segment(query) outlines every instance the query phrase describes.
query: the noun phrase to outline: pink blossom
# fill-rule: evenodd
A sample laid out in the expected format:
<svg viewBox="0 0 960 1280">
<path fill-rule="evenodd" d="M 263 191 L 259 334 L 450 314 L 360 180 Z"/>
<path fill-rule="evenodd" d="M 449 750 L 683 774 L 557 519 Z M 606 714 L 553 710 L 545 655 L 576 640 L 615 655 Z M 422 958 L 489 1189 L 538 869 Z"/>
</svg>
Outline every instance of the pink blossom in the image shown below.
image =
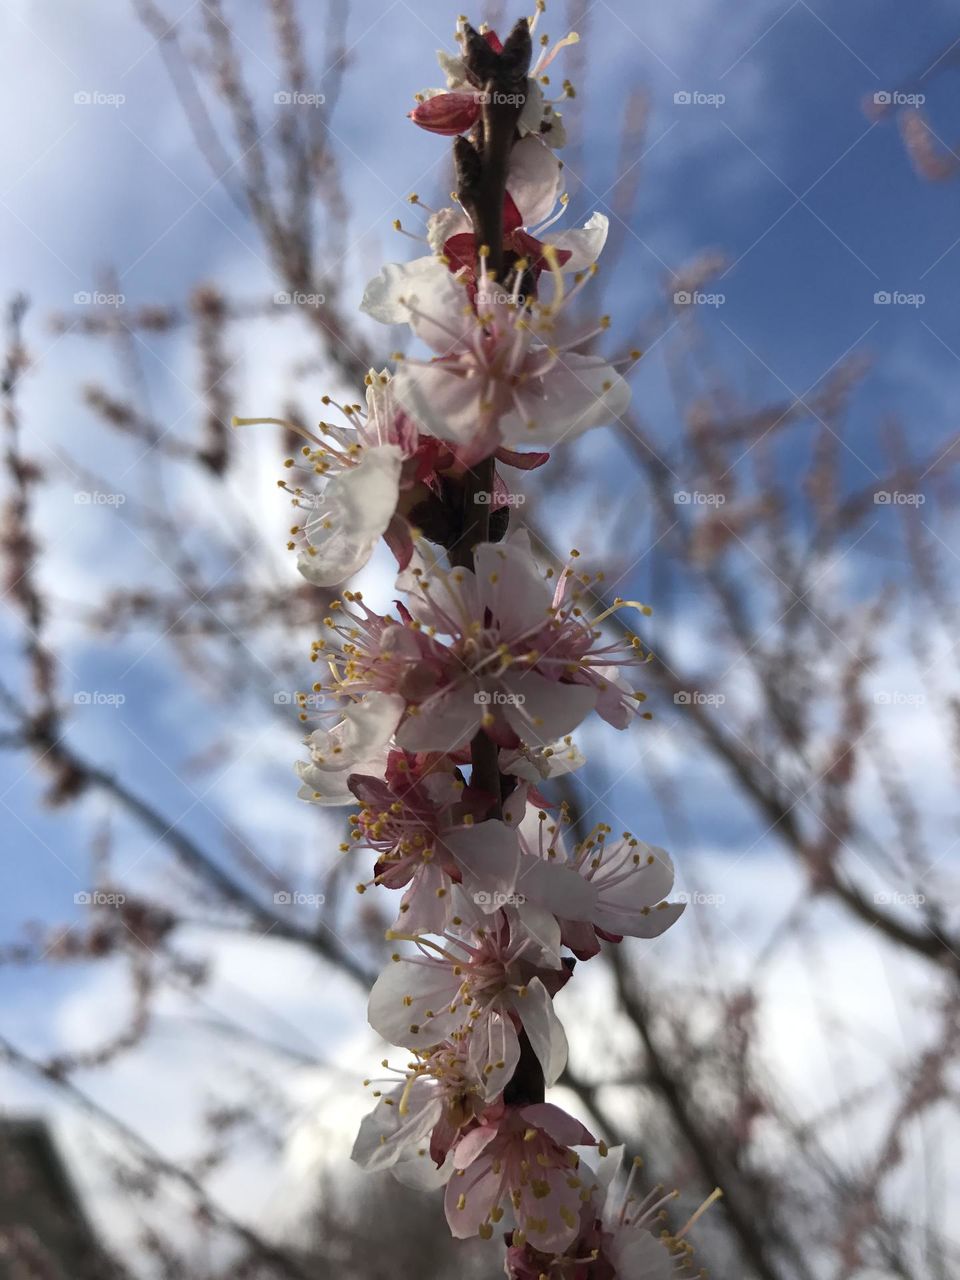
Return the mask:
<svg viewBox="0 0 960 1280">
<path fill-rule="evenodd" d="M 464 1238 L 479 1234 L 489 1238 L 496 1223 L 514 1221 L 532 1246 L 545 1252 L 562 1252 L 577 1236 L 583 1195 L 590 1192 L 578 1175 L 579 1157 L 568 1148 L 577 1145 L 595 1145 L 595 1138 L 578 1122 L 552 1104 L 535 1104 L 526 1107 L 492 1107 L 478 1126 L 465 1134 L 453 1149 L 454 1174 L 447 1185 L 445 1204 L 447 1219 L 454 1237 Z"/>
<path fill-rule="evenodd" d="M 501 286 L 485 275 L 482 261 L 474 298 L 467 284 L 434 259 L 421 259 L 404 267 L 387 267 L 365 294 L 365 308 L 379 318 L 393 317 L 399 308 L 418 337 L 437 355 L 432 361 L 404 359 L 393 381 L 398 403 L 431 434 L 456 446 L 460 459 L 468 464 L 495 451 L 500 445 L 537 444 L 553 445 L 622 416 L 630 401 L 630 388 L 614 367 L 599 356 L 583 354 L 575 350 L 605 330 L 607 319 L 580 332 L 562 333 L 563 312 L 589 275 L 583 275 L 572 291 L 566 291 L 552 246 L 543 250 L 552 257 L 555 288 L 550 302 L 530 302 L 521 293 L 524 272 L 517 268 Z"/>
<path fill-rule="evenodd" d="M 499 1096 L 516 1067 L 516 1057 L 505 1043 L 504 1054 L 489 1072 L 478 1072 L 465 1044 L 448 1041 L 424 1051 L 413 1051 L 413 1063 L 389 1092 L 376 1091 L 377 1104 L 361 1125 L 351 1157 L 368 1171 L 391 1168 L 402 1181 L 442 1186 L 453 1170 L 447 1155 L 463 1131 L 475 1125 L 489 1104 Z"/>
<path fill-rule="evenodd" d="M 517 889 L 559 917 L 564 944 L 583 960 L 599 952 L 598 938 L 619 942 L 623 936 L 654 938 L 666 931 L 684 912 L 684 904 L 664 901 L 674 884 L 674 867 L 665 850 L 644 843 L 626 831 L 619 839 L 607 840 L 613 830 L 602 822 L 568 854 L 562 840 L 562 820 L 551 822 L 543 811 L 528 815 L 521 830 L 522 861 L 517 879 Z"/>
<path fill-rule="evenodd" d="M 542 1065 L 545 1079 L 554 1083 L 566 1064 L 566 1038 L 552 1006 L 551 993 L 565 982 L 569 972 L 560 959 L 560 931 L 556 921 L 545 912 L 527 906 L 522 915 L 507 905 L 489 916 L 484 913 L 497 900 L 491 891 L 488 902 L 472 903 L 460 890 L 455 889 L 460 925 L 453 925 L 437 943 L 419 936 L 392 933 L 392 938 L 407 938 L 415 944 L 415 952 L 406 956 L 397 952 L 372 989 L 368 1009 L 369 1024 L 390 1043 L 416 1049 L 448 1039 L 467 1042 L 469 1055 L 480 1072 L 494 1070 L 498 1062 L 518 1052 L 518 1029 L 522 1027 Z"/>
</svg>

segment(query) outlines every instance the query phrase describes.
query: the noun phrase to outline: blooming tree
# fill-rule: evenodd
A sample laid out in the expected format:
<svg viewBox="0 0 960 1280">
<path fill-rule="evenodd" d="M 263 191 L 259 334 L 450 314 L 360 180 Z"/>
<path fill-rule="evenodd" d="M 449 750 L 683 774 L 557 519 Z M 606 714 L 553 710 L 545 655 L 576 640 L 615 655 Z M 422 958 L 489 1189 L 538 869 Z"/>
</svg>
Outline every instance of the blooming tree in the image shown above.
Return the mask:
<svg viewBox="0 0 960 1280">
<path fill-rule="evenodd" d="M 297 512 L 290 547 L 306 580 L 332 587 L 359 570 L 383 537 L 399 564 L 397 614 L 378 614 L 354 591 L 333 602 L 311 659 L 328 672 L 311 690 L 331 711 L 307 739 L 309 758 L 298 765 L 303 799 L 323 806 L 359 802 L 349 844 L 377 854 L 371 884 L 403 891 L 389 937 L 398 946 L 369 996 L 369 1023 L 409 1057 L 381 1088 L 355 1142 L 354 1160 L 422 1187 L 445 1187 L 446 1219 L 455 1238 L 506 1234 L 508 1276 L 655 1279 L 688 1268 L 686 1233 L 663 1228 L 663 1188 L 638 1201 L 603 1143 L 544 1096 L 566 1067 L 567 1039 L 552 1002 L 580 962 L 628 936 L 654 938 L 674 923 L 684 908 L 667 900 L 675 878 L 669 855 L 603 823 L 573 843 L 567 806 L 552 807 L 539 788 L 583 761 L 570 735 L 592 712 L 622 731 L 644 712 L 635 672 L 651 658 L 639 636 L 622 627 L 613 639 L 603 625 L 615 611 L 649 609 L 629 600 L 601 609 L 574 552 L 560 569 L 540 566 L 526 531 L 509 528 L 512 495 L 498 467 L 532 469 L 547 463 L 550 449 L 621 416 L 631 395 L 618 366 L 589 348 L 609 320 L 579 327 L 569 307 L 594 276 L 608 221 L 596 213 L 582 229 L 547 233 L 564 211 L 560 101 L 574 94 L 568 81 L 558 101 L 546 98 L 547 68 L 575 33 L 531 57 L 542 4 L 504 39 L 460 21 L 461 57 L 439 56 L 448 87 L 417 95 L 414 124 L 453 139 L 458 208 L 428 211 L 428 256 L 383 269 L 365 290 L 362 309 L 384 324 L 407 324 L 429 353 L 424 359 L 395 356 L 396 372 L 368 372 L 365 404 L 335 405 L 341 420 L 308 432 L 284 482 Z"/>
</svg>

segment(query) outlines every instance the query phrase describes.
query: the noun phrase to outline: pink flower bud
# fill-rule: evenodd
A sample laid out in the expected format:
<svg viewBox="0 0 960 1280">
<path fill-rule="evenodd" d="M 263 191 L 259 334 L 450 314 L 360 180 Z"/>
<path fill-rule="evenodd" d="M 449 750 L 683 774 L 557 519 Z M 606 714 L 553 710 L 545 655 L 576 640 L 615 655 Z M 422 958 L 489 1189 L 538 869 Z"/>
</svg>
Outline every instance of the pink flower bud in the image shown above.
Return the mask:
<svg viewBox="0 0 960 1280">
<path fill-rule="evenodd" d="M 442 93 L 423 101 L 408 115 L 414 123 L 428 131 L 447 136 L 452 136 L 466 132 L 475 124 L 480 114 L 480 105 L 473 94 L 465 93 Z"/>
</svg>

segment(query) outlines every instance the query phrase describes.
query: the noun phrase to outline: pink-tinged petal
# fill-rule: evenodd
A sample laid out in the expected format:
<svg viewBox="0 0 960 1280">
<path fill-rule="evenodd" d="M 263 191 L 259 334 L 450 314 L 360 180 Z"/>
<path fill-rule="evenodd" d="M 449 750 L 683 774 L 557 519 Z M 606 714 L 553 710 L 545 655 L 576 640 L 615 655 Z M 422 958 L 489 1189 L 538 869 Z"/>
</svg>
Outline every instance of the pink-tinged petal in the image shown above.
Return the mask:
<svg viewBox="0 0 960 1280">
<path fill-rule="evenodd" d="M 529 136 L 521 139 L 512 149 L 507 182 L 507 189 L 516 205 L 524 227 L 533 227 L 551 215 L 558 201 L 563 182 L 562 168 L 554 153 L 536 137 Z"/>
<path fill-rule="evenodd" d="M 545 745 L 572 732 L 592 710 L 596 701 L 596 691 L 586 685 L 564 684 L 546 679 L 534 671 L 524 672 L 509 670 L 498 681 L 510 700 L 502 708 L 505 718 L 518 735 L 529 745 Z"/>
<path fill-rule="evenodd" d="M 452 912 L 451 903 L 451 879 L 435 860 L 422 863 L 413 874 L 411 885 L 403 896 L 397 918 L 392 927 L 408 934 L 442 934 L 448 926 Z"/>
<path fill-rule="evenodd" d="M 520 409 L 504 416 L 498 427 L 506 443 L 555 444 L 575 438 L 580 433 L 619 418 L 625 413 L 630 401 L 630 387 L 611 366 L 597 362 L 595 358 L 565 352 L 561 360 L 541 378 L 533 378 L 516 391 Z"/>
<path fill-rule="evenodd" d="M 499 1129 L 495 1126 L 488 1126 L 482 1125 L 467 1133 L 457 1144 L 454 1150 L 453 1161 L 455 1169 L 465 1169 L 475 1162 L 491 1143 L 498 1137 Z"/>
<path fill-rule="evenodd" d="M 538 1103 L 524 1107 L 520 1113 L 528 1125 L 544 1130 L 560 1147 L 589 1146 L 596 1146 L 596 1139 L 585 1126 L 556 1105 L 547 1103 Z"/>
<path fill-rule="evenodd" d="M 532 1048 L 541 1064 L 546 1085 L 551 1086 L 556 1083 L 567 1063 L 568 1049 L 566 1036 L 562 1025 L 554 1010 L 551 996 L 539 978 L 534 978 L 527 984 L 525 995 L 514 998 L 513 1007 L 520 1017 Z"/>
<path fill-rule="evenodd" d="M 405 518 L 395 514 L 388 524 L 383 534 L 384 540 L 397 561 L 398 569 L 403 572 L 409 565 L 414 551 L 414 543 L 409 522 Z"/>
<path fill-rule="evenodd" d="M 442 93 L 426 99 L 418 105 L 409 115 L 413 122 L 425 130 L 445 136 L 452 136 L 467 132 L 473 127 L 480 115 L 480 106 L 473 94 L 453 93 Z"/>
<path fill-rule="evenodd" d="M 546 625 L 551 617 L 552 592 L 534 559 L 520 543 L 510 541 L 503 543 L 484 543 L 475 548 L 474 555 L 477 583 L 481 604 L 489 609 L 498 626 L 501 637 L 508 644 L 525 636 Z"/>
<path fill-rule="evenodd" d="M 415 714 L 411 714 L 400 727 L 396 735 L 398 745 L 404 749 L 415 752 L 434 751 L 450 753 L 469 742 L 479 729 L 484 708 L 475 701 L 476 683 L 467 679 L 443 694 L 430 697 L 418 706 Z"/>
<path fill-rule="evenodd" d="M 565 271 L 574 272 L 584 270 L 597 261 L 606 241 L 609 227 L 609 218 L 596 211 L 581 229 L 575 229 L 549 236 L 546 241 L 557 251 L 568 255 L 562 266 Z"/>
<path fill-rule="evenodd" d="M 496 459 L 506 465 L 522 470 L 533 470 L 547 463 L 550 458 L 549 452 L 534 452 L 524 453 L 504 447 L 497 449 L 495 455 Z"/>
<path fill-rule="evenodd" d="M 445 849 L 456 861 L 464 876 L 464 889 L 484 911 L 495 911 L 501 904 L 495 900 L 499 895 L 511 896 L 514 892 L 520 855 L 517 831 L 495 818 L 482 823 L 456 828 L 445 833 L 442 838 Z"/>
<path fill-rule="evenodd" d="M 352 1159 L 368 1172 L 385 1169 L 412 1155 L 429 1140 L 429 1135 L 441 1117 L 443 1105 L 439 1090 L 427 1081 L 415 1081 L 404 1097 L 404 1086 L 399 1086 L 377 1102 L 376 1106 L 362 1121 L 351 1155 Z M 401 1113 L 401 1100 L 405 1107 Z"/>
<path fill-rule="evenodd" d="M 600 953 L 600 941 L 595 928 L 591 923 L 561 920 L 563 944 L 575 955 L 578 960 L 585 961 L 592 958 Z"/>
<path fill-rule="evenodd" d="M 467 374 L 456 364 L 437 360 L 426 367 L 401 364 L 394 381 L 398 401 L 424 428 L 440 439 L 470 446 L 473 451 L 484 421 L 480 405 L 490 395 L 489 380 L 477 374 Z"/>
<path fill-rule="evenodd" d="M 549 1168 L 531 1176 L 528 1183 L 520 1188 L 520 1205 L 514 1214 L 531 1247 L 546 1253 L 564 1252 L 576 1237 L 580 1227 L 580 1189 L 569 1185 L 571 1170 L 564 1168 Z"/>
<path fill-rule="evenodd" d="M 464 1239 L 477 1235 L 481 1224 L 485 1222 L 499 1199 L 503 1180 L 503 1174 L 494 1174 L 490 1158 L 482 1157 L 460 1176 L 452 1176 L 445 1192 L 445 1212 L 451 1233 L 455 1238 Z"/>
</svg>

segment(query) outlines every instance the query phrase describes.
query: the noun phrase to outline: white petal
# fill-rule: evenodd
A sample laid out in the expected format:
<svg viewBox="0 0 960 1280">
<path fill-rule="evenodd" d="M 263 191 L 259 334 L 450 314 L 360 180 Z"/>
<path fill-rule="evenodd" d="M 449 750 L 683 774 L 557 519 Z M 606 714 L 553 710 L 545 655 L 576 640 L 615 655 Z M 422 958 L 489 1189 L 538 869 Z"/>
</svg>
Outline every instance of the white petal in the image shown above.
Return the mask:
<svg viewBox="0 0 960 1280">
<path fill-rule="evenodd" d="M 587 880 L 573 867 L 554 860 L 527 855 L 522 857 L 517 880 L 517 892 L 561 919 L 594 923 L 597 910 L 597 891 L 591 882 Z"/>
<path fill-rule="evenodd" d="M 315 545 L 313 551 L 298 553 L 297 568 L 302 577 L 313 585 L 321 587 L 335 586 L 359 571 L 369 560 L 380 536 L 352 538 L 344 530 L 332 529 L 328 537 Z"/>
<path fill-rule="evenodd" d="M 399 299 L 417 290 L 418 284 L 424 277 L 428 280 L 440 271 L 447 273 L 447 268 L 431 255 L 402 264 L 386 264 L 376 276 L 366 286 L 359 309 L 380 322 L 387 324 L 408 323 L 410 311 L 400 303 Z"/>
<path fill-rule="evenodd" d="M 439 1090 L 427 1080 L 413 1082 L 404 1099 L 405 1086 L 401 1085 L 379 1100 L 376 1106 L 362 1121 L 351 1155 L 352 1159 L 367 1171 L 383 1170 L 415 1154 L 418 1149 L 428 1143 L 430 1134 L 442 1115 L 443 1105 Z M 405 1114 L 401 1114 L 400 1102 L 405 1102 Z"/>
<path fill-rule="evenodd" d="M 507 670 L 498 680 L 508 699 L 502 709 L 505 717 L 518 735 L 529 745 L 545 745 L 569 733 L 578 726 L 594 707 L 596 700 L 595 690 L 583 684 L 565 684 L 549 680 L 532 670 L 525 672 Z"/>
<path fill-rule="evenodd" d="M 669 1280 L 676 1275 L 673 1259 L 665 1247 L 646 1230 L 621 1225 L 607 1248 L 608 1255 L 615 1268 L 617 1276 L 629 1277 L 629 1280 Z"/>
<path fill-rule="evenodd" d="M 416 714 L 410 716 L 397 732 L 397 743 L 407 751 L 438 751 L 449 753 L 468 743 L 479 729 L 484 708 L 474 700 L 478 685 L 475 680 L 467 679 L 440 695 L 431 697 L 420 705 Z"/>
<path fill-rule="evenodd" d="M 480 402 L 489 396 L 489 380 L 471 369 L 468 375 L 458 371 L 460 366 L 437 362 L 424 367 L 401 363 L 395 378 L 395 391 L 398 402 L 417 422 L 439 439 L 465 444 L 473 441 L 477 437 L 481 417 Z"/>
<path fill-rule="evenodd" d="M 561 739 L 541 748 L 523 747 L 514 751 L 503 750 L 500 754 L 500 771 L 535 785 L 544 780 L 565 775 L 581 767 L 585 762 L 585 758 L 576 745 L 566 739 Z"/>
<path fill-rule="evenodd" d="M 427 223 L 427 239 L 435 254 L 441 254 L 445 243 L 452 235 L 472 232 L 472 225 L 467 215 L 460 206 L 456 208 L 443 208 L 430 216 Z"/>
<path fill-rule="evenodd" d="M 464 890 L 483 911 L 496 911 L 503 903 L 496 899 L 512 896 L 515 890 L 518 867 L 520 862 L 519 838 L 515 829 L 495 818 L 481 823 L 457 828 L 443 835 L 443 843 L 462 869 L 464 877 Z"/>
<path fill-rule="evenodd" d="M 359 464 L 329 481 L 323 495 L 323 511 L 307 518 L 304 528 L 312 549 L 298 556 L 298 568 L 304 577 L 315 585 L 330 586 L 344 581 L 364 564 L 395 513 L 398 498 L 400 473 L 403 461 L 403 451 L 396 445 L 386 444 L 365 449 Z"/>
<path fill-rule="evenodd" d="M 368 1004 L 368 1020 L 375 1031 L 390 1043 L 410 1048 L 419 1048 L 436 1044 L 463 1021 L 464 1013 L 461 1005 L 452 1013 L 449 1006 L 455 1001 L 461 982 L 448 964 L 424 965 L 402 960 L 390 962 L 381 973 L 371 991 Z"/>
<path fill-rule="evenodd" d="M 398 305 L 405 313 L 405 318 L 413 330 L 437 355 L 444 356 L 457 351 L 477 333 L 479 323 L 463 283 L 451 273 L 445 264 L 434 258 L 423 262 L 432 262 L 432 267 L 424 266 L 408 274 L 407 279 L 396 287 Z"/>
<path fill-rule="evenodd" d="M 438 62 L 445 75 L 448 90 L 454 90 L 465 86 L 468 92 L 472 88 L 467 80 L 464 63 L 461 57 L 452 55 L 443 50 L 438 50 L 436 54 Z"/>
<path fill-rule="evenodd" d="M 435 1191 L 445 1186 L 453 1174 L 452 1150 L 448 1155 L 443 1164 L 438 1170 L 427 1148 L 420 1148 L 416 1154 L 392 1166 L 390 1171 L 395 1178 L 404 1185 L 419 1191 Z"/>
<path fill-rule="evenodd" d="M 545 1083 L 549 1086 L 554 1085 L 566 1066 L 568 1051 L 566 1035 L 554 1010 L 551 996 L 539 978 L 534 978 L 527 984 L 525 996 L 516 996 L 512 1005 L 521 1019 L 532 1048 L 542 1066 Z"/>
<path fill-rule="evenodd" d="M 566 272 L 577 272 L 585 269 L 598 260 L 607 238 L 610 219 L 596 211 L 581 229 L 574 229 L 547 237 L 547 242 L 558 250 L 568 250 L 572 255 L 563 265 L 562 270 Z"/>
<path fill-rule="evenodd" d="M 625 413 L 630 401 L 630 387 L 611 366 L 596 363 L 594 358 L 566 352 L 559 362 L 541 378 L 532 379 L 518 390 L 517 397 L 522 407 L 522 417 L 516 411 L 505 416 L 498 425 L 504 441 L 509 444 L 532 443 L 555 444 L 572 438 L 590 428 L 608 423 Z"/>
<path fill-rule="evenodd" d="M 513 147 L 507 181 L 507 188 L 519 211 L 525 227 L 532 227 L 548 218 L 555 209 L 563 182 L 562 166 L 552 151 L 535 136 L 526 136 Z"/>
<path fill-rule="evenodd" d="M 494 1010 L 485 1018 L 479 1019 L 470 1030 L 467 1059 L 478 1080 L 483 1081 L 483 1096 L 486 1102 L 498 1097 L 513 1076 L 520 1054 L 519 1040 L 516 1029 L 510 1017 Z"/>
</svg>

